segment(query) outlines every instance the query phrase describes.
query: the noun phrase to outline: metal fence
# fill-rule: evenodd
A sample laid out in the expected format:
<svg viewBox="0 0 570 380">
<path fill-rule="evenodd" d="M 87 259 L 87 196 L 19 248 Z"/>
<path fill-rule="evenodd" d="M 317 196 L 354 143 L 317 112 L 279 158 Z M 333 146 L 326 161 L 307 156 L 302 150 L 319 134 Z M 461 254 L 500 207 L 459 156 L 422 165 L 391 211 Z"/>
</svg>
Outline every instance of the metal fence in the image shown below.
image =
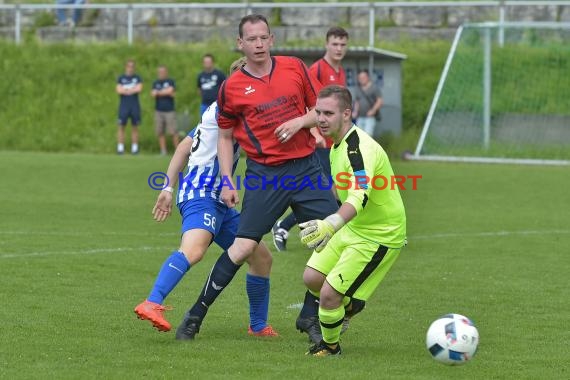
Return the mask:
<svg viewBox="0 0 570 380">
<path fill-rule="evenodd" d="M 244 15 L 249 14 L 253 8 L 267 8 L 271 9 L 280 8 L 338 8 L 343 7 L 368 9 L 368 46 L 374 46 L 375 40 L 375 11 L 380 8 L 431 7 L 449 7 L 453 8 L 462 7 L 496 7 L 499 15 L 499 23 L 506 22 L 506 7 L 533 6 L 570 6 L 570 0 L 559 1 L 537 0 L 504 0 L 500 1 L 463 1 L 419 2 L 354 2 L 314 3 L 245 2 L 239 3 L 146 3 L 124 4 L 83 4 L 79 5 L 69 4 L 0 4 L 0 10 L 11 12 L 14 18 L 14 40 L 16 44 L 20 44 L 22 39 L 22 11 L 46 11 L 60 9 L 93 9 L 97 10 L 108 9 L 127 10 L 126 24 L 127 28 L 127 40 L 129 44 L 133 44 L 134 34 L 134 12 L 138 10 L 159 9 L 230 9 L 241 10 Z M 498 37 L 502 44 L 502 32 Z M 520 20 L 507 20 L 511 22 Z"/>
</svg>

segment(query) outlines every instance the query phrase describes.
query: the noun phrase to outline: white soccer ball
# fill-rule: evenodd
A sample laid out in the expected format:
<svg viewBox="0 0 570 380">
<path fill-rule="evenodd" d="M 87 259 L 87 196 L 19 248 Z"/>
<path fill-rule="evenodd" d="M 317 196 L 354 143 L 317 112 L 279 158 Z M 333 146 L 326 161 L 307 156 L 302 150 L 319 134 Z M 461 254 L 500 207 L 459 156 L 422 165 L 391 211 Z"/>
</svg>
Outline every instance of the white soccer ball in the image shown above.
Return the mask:
<svg viewBox="0 0 570 380">
<path fill-rule="evenodd" d="M 479 333 L 473 322 L 468 318 L 459 314 L 447 314 L 438 319 L 431 324 L 427 332 L 426 342 L 427 348 L 434 359 L 439 362 L 448 365 L 460 365 L 472 359 L 477 350 L 479 339 Z"/>
</svg>

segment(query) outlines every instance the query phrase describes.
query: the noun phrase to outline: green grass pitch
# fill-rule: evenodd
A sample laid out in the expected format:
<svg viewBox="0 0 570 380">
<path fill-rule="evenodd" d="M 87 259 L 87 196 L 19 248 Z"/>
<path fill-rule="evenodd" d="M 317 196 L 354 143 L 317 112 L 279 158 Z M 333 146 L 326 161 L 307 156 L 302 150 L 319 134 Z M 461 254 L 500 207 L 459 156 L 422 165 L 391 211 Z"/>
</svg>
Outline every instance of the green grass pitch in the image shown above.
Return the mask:
<svg viewBox="0 0 570 380">
<path fill-rule="evenodd" d="M 128 156 L 0 152 L 0 279 L 1 311 L 0 378 L 108 379 L 143 378 L 225 378 L 444 379 L 558 379 L 570 377 L 568 367 L 570 332 L 569 324 L 568 271 L 570 267 L 570 205 L 568 168 L 394 162 L 397 174 L 421 174 L 417 190 L 402 191 L 407 211 L 409 244 L 364 311 L 354 319 L 348 332 L 342 337 L 343 357 L 323 359 L 305 357 L 308 341 L 293 326 L 304 291 L 301 273 L 310 253 L 299 245 L 296 229 L 291 236 L 288 253 L 274 253 L 270 321 L 282 336 L 276 340 L 258 339 L 247 336 L 248 310 L 245 288 L 245 267 L 212 308 L 195 342 L 176 342 L 173 333 L 159 333 L 133 315 L 133 307 L 146 297 L 163 259 L 178 246 L 180 217 L 177 212 L 165 224 L 155 224 L 150 215 L 157 194 L 146 185 L 149 174 L 166 168 L 167 159 L 146 155 Z M 425 347 L 425 333 L 432 320 L 449 312 L 463 313 L 475 321 L 482 339 L 475 360 L 462 367 L 446 367 L 431 360 Z M 166 315 L 176 327 L 187 307 L 193 303 L 220 249 L 212 246 L 203 262 L 193 268 L 166 301 L 175 308 Z"/>
</svg>

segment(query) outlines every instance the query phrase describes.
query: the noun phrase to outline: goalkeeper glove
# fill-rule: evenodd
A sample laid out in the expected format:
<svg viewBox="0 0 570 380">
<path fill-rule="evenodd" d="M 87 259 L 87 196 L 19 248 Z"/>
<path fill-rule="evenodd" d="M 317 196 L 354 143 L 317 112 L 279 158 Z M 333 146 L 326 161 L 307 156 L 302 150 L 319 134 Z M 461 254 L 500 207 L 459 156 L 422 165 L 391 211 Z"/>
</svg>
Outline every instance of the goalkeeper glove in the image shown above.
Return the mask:
<svg viewBox="0 0 570 380">
<path fill-rule="evenodd" d="M 298 225 L 301 229 L 300 236 L 301 242 L 311 249 L 315 249 L 318 252 L 322 251 L 328 242 L 332 237 L 345 223 L 341 216 L 335 213 L 322 220 L 312 220 Z"/>
</svg>

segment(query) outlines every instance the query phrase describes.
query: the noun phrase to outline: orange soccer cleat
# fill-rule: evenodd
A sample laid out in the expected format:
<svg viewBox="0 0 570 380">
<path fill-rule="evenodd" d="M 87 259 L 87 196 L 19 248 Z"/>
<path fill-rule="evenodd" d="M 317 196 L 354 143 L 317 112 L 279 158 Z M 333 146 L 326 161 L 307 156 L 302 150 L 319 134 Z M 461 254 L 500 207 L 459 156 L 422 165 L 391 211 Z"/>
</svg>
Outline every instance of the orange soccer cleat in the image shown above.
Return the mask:
<svg viewBox="0 0 570 380">
<path fill-rule="evenodd" d="M 248 329 L 248 334 L 253 336 L 260 337 L 277 337 L 279 336 L 278 332 L 273 329 L 271 325 L 268 325 L 261 330 L 257 332 L 255 332 L 251 329 L 251 325 Z"/>
<path fill-rule="evenodd" d="M 138 305 L 134 310 L 140 320 L 149 320 L 156 329 L 163 332 L 167 332 L 171 330 L 171 324 L 163 317 L 163 312 L 172 309 L 171 307 L 166 307 L 162 305 L 146 300 Z"/>
</svg>

